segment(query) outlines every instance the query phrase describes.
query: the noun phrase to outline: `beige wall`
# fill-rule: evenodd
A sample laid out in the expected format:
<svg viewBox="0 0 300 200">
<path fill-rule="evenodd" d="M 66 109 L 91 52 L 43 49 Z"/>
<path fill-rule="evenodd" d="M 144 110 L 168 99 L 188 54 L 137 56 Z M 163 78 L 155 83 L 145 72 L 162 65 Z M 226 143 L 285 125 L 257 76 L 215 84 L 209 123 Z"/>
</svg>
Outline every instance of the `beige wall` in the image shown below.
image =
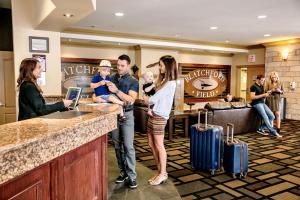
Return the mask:
<svg viewBox="0 0 300 200">
<path fill-rule="evenodd" d="M 259 49 L 255 49 L 249 50 L 249 53 L 245 54 L 235 54 L 232 58 L 231 78 L 231 88 L 230 90 L 233 95 L 236 95 L 237 93 L 237 88 L 238 90 L 237 83 L 238 76 L 237 73 L 237 66 L 241 66 L 246 65 L 244 66 L 255 65 L 264 65 L 265 63 L 265 48 L 261 48 Z M 256 61 L 252 63 L 249 63 L 248 60 L 248 55 L 250 55 L 251 54 L 255 54 L 256 57 Z"/>
<path fill-rule="evenodd" d="M 33 52 L 29 52 L 29 36 L 49 37 L 49 53 L 41 53 L 46 55 L 46 63 L 47 67 L 46 76 L 46 85 L 42 87 L 44 94 L 59 95 L 61 94 L 61 84 L 60 80 L 62 78 L 56 74 L 61 74 L 60 65 L 60 33 L 58 32 L 43 31 L 33 30 L 33 0 L 12 0 L 12 7 L 13 29 L 14 51 L 15 73 L 15 79 L 16 81 L 19 74 L 19 66 L 21 62 L 24 58 L 32 57 Z"/>
<path fill-rule="evenodd" d="M 270 74 L 270 72 L 274 71 L 278 72 L 280 80 L 282 81 L 284 88 L 284 95 L 287 99 L 287 113 L 286 118 L 291 119 L 300 120 L 300 80 L 300 44 L 296 44 L 294 45 L 290 45 L 270 47 L 266 48 L 266 72 L 267 78 Z M 288 61 L 282 61 L 281 53 L 286 50 L 289 51 Z M 291 81 L 296 81 L 296 88 L 294 91 L 290 90 L 289 85 Z"/>
<path fill-rule="evenodd" d="M 232 65 L 232 57 L 228 57 L 215 55 L 204 55 L 198 54 L 184 53 L 180 53 L 179 56 L 178 62 L 181 63 L 190 63 L 207 64 L 213 64 L 228 65 Z"/>
<path fill-rule="evenodd" d="M 122 48 L 118 48 L 110 47 L 111 48 L 105 47 L 96 47 L 78 46 L 62 44 L 61 47 L 61 57 L 80 58 L 89 58 L 100 59 L 98 58 L 105 59 L 111 59 L 116 60 L 119 56 L 123 54 L 127 54 L 131 59 L 133 65 L 135 62 L 135 50 L 127 48 L 127 47 Z"/>
<path fill-rule="evenodd" d="M 124 53 L 129 55 L 132 60 L 132 64 L 136 63 L 139 68 L 140 66 L 139 75 L 140 75 L 147 71 L 151 71 L 155 74 L 158 74 L 158 66 L 151 68 L 145 68 L 150 64 L 157 62 L 159 58 L 165 55 L 170 55 L 174 56 L 178 63 L 188 63 L 211 64 L 217 64 L 232 65 L 232 57 L 215 55 L 204 55 L 192 53 L 183 53 L 176 50 L 158 49 L 146 47 L 142 47 L 135 50 L 127 48 L 103 47 L 92 47 L 73 45 L 63 44 L 61 47 L 61 57 L 94 58 L 117 59 L 118 56 Z M 142 78 L 140 80 L 140 87 L 143 83 Z M 232 80 L 236 77 L 232 76 Z M 142 93 L 140 92 L 140 98 Z M 141 86 L 139 90 L 141 91 Z"/>
</svg>

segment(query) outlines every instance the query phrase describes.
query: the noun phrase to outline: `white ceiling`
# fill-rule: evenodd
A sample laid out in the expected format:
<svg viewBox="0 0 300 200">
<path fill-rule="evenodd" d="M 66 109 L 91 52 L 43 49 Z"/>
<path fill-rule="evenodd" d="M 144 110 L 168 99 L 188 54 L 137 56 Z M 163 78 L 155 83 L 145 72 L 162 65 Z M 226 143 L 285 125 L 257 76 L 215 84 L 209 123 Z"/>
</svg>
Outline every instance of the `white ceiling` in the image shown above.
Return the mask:
<svg viewBox="0 0 300 200">
<path fill-rule="evenodd" d="M 97 10 L 93 13 L 72 26 L 78 28 L 88 28 L 95 30 L 107 31 L 166 37 L 184 39 L 190 39 L 202 41 L 217 42 L 225 43 L 225 40 L 230 40 L 230 43 L 234 44 L 251 45 L 280 40 L 300 37 L 300 0 L 106 0 L 97 0 Z M 115 12 L 122 12 L 126 15 L 122 17 L 113 16 Z M 267 15 L 267 19 L 257 19 L 257 15 Z M 209 30 L 210 26 L 218 26 L 219 30 Z M 272 36 L 267 38 L 262 35 L 271 34 Z M 96 26 L 92 28 L 90 26 Z"/>
</svg>

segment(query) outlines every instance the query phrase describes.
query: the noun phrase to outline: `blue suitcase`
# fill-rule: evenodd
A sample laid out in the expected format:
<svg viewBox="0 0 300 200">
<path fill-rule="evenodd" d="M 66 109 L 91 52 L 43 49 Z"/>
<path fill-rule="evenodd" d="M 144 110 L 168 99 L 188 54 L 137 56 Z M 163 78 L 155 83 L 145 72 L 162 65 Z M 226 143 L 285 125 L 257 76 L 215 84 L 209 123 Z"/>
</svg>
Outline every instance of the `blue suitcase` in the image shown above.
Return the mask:
<svg viewBox="0 0 300 200">
<path fill-rule="evenodd" d="M 240 178 L 244 177 L 244 179 L 247 175 L 248 171 L 248 144 L 242 141 L 233 138 L 234 127 L 233 124 L 228 123 L 227 125 L 227 129 L 226 140 L 224 144 L 224 168 L 227 173 L 231 173 L 234 179 L 237 175 L 241 177 Z M 231 137 L 229 132 L 231 127 Z"/>
<path fill-rule="evenodd" d="M 195 169 L 210 171 L 213 176 L 216 170 L 222 169 L 223 155 L 223 146 L 224 142 L 223 137 L 223 127 L 214 125 L 207 124 L 207 109 L 199 109 L 198 120 L 198 124 L 192 125 L 190 131 L 190 159 L 192 167 Z M 200 116 L 203 111 L 205 112 L 205 122 L 204 127 L 200 123 Z"/>
</svg>

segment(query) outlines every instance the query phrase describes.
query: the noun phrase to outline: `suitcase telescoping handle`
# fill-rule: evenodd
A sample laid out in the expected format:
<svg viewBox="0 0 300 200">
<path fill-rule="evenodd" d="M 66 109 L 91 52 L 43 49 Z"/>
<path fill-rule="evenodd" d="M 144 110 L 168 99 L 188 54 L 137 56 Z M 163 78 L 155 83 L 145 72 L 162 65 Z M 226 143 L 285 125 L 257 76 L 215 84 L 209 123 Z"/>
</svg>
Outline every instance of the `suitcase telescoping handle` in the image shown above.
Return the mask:
<svg viewBox="0 0 300 200">
<path fill-rule="evenodd" d="M 200 130 L 200 124 L 201 126 L 200 121 L 200 119 L 201 113 L 205 113 L 205 117 L 204 128 L 206 131 L 207 127 L 207 120 L 208 110 L 203 108 L 199 109 L 198 110 L 198 127 Z"/>
<path fill-rule="evenodd" d="M 233 143 L 233 139 L 234 129 L 234 125 L 231 123 L 227 123 L 227 127 L 226 140 L 227 144 L 229 141 L 229 136 L 230 138 L 231 139 L 231 143 Z M 231 138 L 230 135 L 230 133 L 229 132 L 231 128 Z"/>
</svg>

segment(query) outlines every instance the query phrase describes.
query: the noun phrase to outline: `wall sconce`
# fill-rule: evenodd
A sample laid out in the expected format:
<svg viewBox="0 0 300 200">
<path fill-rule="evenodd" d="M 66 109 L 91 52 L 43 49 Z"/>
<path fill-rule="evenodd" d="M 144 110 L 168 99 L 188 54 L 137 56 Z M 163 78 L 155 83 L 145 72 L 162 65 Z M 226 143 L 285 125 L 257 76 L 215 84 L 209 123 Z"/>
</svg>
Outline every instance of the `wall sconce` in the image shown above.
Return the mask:
<svg viewBox="0 0 300 200">
<path fill-rule="evenodd" d="M 293 91 L 296 89 L 296 82 L 295 81 L 291 81 L 290 84 L 290 90 Z"/>
<path fill-rule="evenodd" d="M 289 52 L 288 50 L 284 50 L 282 53 L 282 57 L 283 61 L 287 61 Z"/>
</svg>

